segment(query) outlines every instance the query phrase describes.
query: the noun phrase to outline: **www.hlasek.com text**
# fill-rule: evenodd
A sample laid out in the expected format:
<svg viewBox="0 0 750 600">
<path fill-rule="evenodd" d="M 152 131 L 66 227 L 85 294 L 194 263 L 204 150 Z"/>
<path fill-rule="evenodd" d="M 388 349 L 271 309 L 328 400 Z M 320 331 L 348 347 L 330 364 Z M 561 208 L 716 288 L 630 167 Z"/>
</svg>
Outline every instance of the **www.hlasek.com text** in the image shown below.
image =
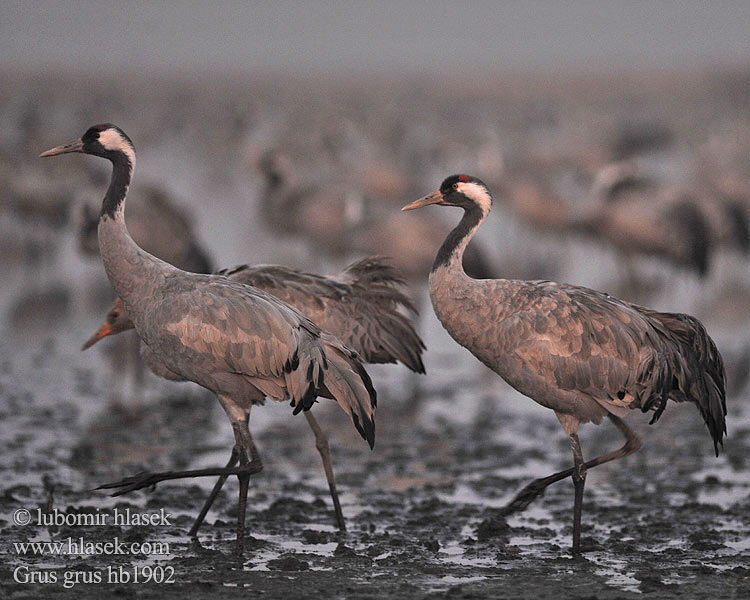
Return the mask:
<svg viewBox="0 0 750 600">
<path fill-rule="evenodd" d="M 69 538 L 60 541 L 30 542 L 13 542 L 15 553 L 21 555 L 81 555 L 85 556 L 108 555 L 157 555 L 164 556 L 170 554 L 169 543 L 160 541 L 148 542 L 123 542 L 117 537 L 107 541 L 87 541 L 82 537 L 77 538 Z"/>
</svg>

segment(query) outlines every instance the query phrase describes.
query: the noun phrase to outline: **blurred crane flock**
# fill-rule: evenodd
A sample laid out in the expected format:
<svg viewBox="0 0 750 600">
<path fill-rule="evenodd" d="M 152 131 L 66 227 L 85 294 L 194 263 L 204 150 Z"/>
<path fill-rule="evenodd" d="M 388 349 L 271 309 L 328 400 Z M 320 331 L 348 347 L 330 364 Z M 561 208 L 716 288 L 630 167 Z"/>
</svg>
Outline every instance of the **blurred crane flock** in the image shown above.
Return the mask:
<svg viewBox="0 0 750 600">
<path fill-rule="evenodd" d="M 198 272 L 254 260 L 331 273 L 365 255 L 388 255 L 417 290 L 424 286 L 435 252 L 448 228 L 441 215 L 398 214 L 397 208 L 452 172 L 470 172 L 495 189 L 496 209 L 489 230 L 470 245 L 465 260 L 467 272 L 474 277 L 544 278 L 604 289 L 627 300 L 726 319 L 715 326 L 731 329 L 746 316 L 750 298 L 746 260 L 750 245 L 749 125 L 745 115 L 750 93 L 750 78 L 744 72 L 722 71 L 701 75 L 671 74 L 539 80 L 519 76 L 478 81 L 350 81 L 321 86 L 305 80 L 253 80 L 206 84 L 177 80 L 155 87 L 147 79 L 59 81 L 52 77 L 20 77 L 2 92 L 0 174 L 5 192 L 2 208 L 5 273 L 19 272 L 24 284 L 12 286 L 5 305 L 11 327 L 60 327 L 69 311 L 100 312 L 111 296 L 98 263 L 85 257 L 96 253 L 95 218 L 107 167 L 87 161 L 84 182 L 69 162 L 28 161 L 29 155 L 97 114 L 126 127 L 146 153 L 128 208 L 128 223 L 135 240 L 147 250 L 181 268 Z M 80 304 L 71 300 L 70 275 L 93 286 Z"/>
<path fill-rule="evenodd" d="M 137 245 L 185 271 L 204 273 L 242 263 L 273 264 L 320 274 L 336 273 L 365 256 L 388 256 L 421 314 L 415 324 L 425 342 L 425 379 L 401 369 L 372 377 L 379 392 L 379 437 L 408 456 L 408 435 L 397 431 L 428 417 L 450 432 L 450 408 L 441 408 L 441 386 L 468 386 L 466 401 L 511 393 L 444 336 L 428 304 L 428 277 L 436 253 L 454 223 L 449 211 L 400 212 L 401 206 L 425 194 L 451 173 L 471 173 L 493 190 L 494 210 L 465 252 L 464 268 L 473 278 L 543 279 L 590 287 L 654 310 L 689 313 L 702 321 L 725 360 L 729 412 L 727 445 L 732 445 L 732 402 L 744 402 L 750 368 L 750 72 L 736 68 L 707 72 L 624 73 L 573 77 L 510 75 L 484 78 L 393 78 L 319 80 L 263 76 L 238 78 L 151 79 L 147 76 L 103 77 L 10 74 L 0 92 L 0 257 L 4 273 L 1 312 L 8 341 L 34 364 L 77 350 L 104 317 L 115 296 L 98 259 L 96 228 L 109 170 L 101 159 L 36 161 L 39 152 L 99 122 L 117 123 L 136 142 L 139 172 L 128 194 L 126 222 Z M 142 370 L 134 331 L 97 345 L 103 352 L 74 358 L 75 390 L 99 388 L 136 423 L 151 409 L 141 403 L 150 390 L 172 390 Z M 73 440 L 75 460 L 84 457 L 83 481 L 133 472 L 131 467 L 165 460 L 159 451 L 128 440 L 119 452 Z M 353 452 L 360 452 L 355 432 L 337 432 L 331 446 L 342 448 L 345 474 Z M 422 482 L 389 472 L 378 476 L 390 486 L 446 484 L 434 472 Z M 105 426 L 89 413 L 88 436 Z M 657 428 L 638 431 L 646 444 Z M 340 417 L 323 416 L 323 428 L 333 420 L 342 429 Z M 451 435 L 439 435 L 440 443 L 451 446 Z M 81 375 L 88 359 L 94 374 Z M 580 501 L 575 530 L 580 538 Z M 557 448 L 560 465 L 567 450 Z"/>
</svg>

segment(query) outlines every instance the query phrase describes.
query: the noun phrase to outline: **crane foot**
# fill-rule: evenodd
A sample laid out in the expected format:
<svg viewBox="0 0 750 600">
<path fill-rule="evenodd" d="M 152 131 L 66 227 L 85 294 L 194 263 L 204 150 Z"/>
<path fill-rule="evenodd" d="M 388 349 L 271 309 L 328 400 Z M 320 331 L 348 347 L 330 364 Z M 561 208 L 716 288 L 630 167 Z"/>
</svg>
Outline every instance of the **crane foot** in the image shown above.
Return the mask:
<svg viewBox="0 0 750 600">
<path fill-rule="evenodd" d="M 537 498 L 543 494 L 548 484 L 542 480 L 535 480 L 520 491 L 513 500 L 500 510 L 501 516 L 507 516 L 524 510 Z"/>
<path fill-rule="evenodd" d="M 253 461 L 248 464 L 226 468 L 211 468 L 185 471 L 163 472 L 155 473 L 143 472 L 116 482 L 100 485 L 94 490 L 115 489 L 111 496 L 120 496 L 141 489 L 154 486 L 161 481 L 177 479 L 210 476 L 251 475 L 259 473 L 263 469 L 263 465 L 258 461 Z"/>
</svg>

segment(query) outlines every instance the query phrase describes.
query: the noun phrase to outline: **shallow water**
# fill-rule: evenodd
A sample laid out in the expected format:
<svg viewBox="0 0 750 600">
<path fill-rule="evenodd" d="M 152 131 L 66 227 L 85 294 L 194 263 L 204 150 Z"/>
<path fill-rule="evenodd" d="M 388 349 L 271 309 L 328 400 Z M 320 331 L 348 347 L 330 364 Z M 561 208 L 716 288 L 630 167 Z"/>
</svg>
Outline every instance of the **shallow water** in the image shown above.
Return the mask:
<svg viewBox="0 0 750 600">
<path fill-rule="evenodd" d="M 584 505 L 584 558 L 569 556 L 573 486 L 564 481 L 552 487 L 524 513 L 502 520 L 496 512 L 530 480 L 569 466 L 571 453 L 555 416 L 511 389 L 448 338 L 433 315 L 420 284 L 413 289 L 422 302 L 420 326 L 427 345 L 427 377 L 416 377 L 401 367 L 386 366 L 369 369 L 380 393 L 376 451 L 370 452 L 332 402 L 314 408 L 329 437 L 348 533 L 336 532 L 325 478 L 307 425 L 287 405 L 270 403 L 253 411 L 250 424 L 266 468 L 251 480 L 245 557 L 238 563 L 233 557 L 236 482 L 228 481 L 195 542 L 186 535 L 213 481 L 200 478 L 112 499 L 93 487 L 137 472 L 215 466 L 225 463 L 234 439 L 216 400 L 190 384 L 169 384 L 148 375 L 141 389 L 121 374 L 124 358 L 114 352 L 115 340 L 106 340 L 84 354 L 77 350 L 104 314 L 108 298 L 99 260 L 78 255 L 73 221 L 60 230 L 41 229 L 56 251 L 6 263 L 0 310 L 0 546 L 0 583 L 7 597 L 101 597 L 101 584 L 18 583 L 17 567 L 59 576 L 76 571 L 108 573 L 107 568 L 172 567 L 174 584 L 108 583 L 106 593 L 227 597 L 239 587 L 266 597 L 392 597 L 627 598 L 650 594 L 657 598 L 708 597 L 741 598 L 750 593 L 750 490 L 748 385 L 730 390 L 728 436 L 722 457 L 714 459 L 709 438 L 694 407 L 671 405 L 657 425 L 649 427 L 643 414 L 628 419 L 645 443 L 640 453 L 589 472 Z M 200 235 L 221 267 L 240 262 L 279 262 L 333 273 L 348 257 L 324 257 L 299 240 L 289 242 L 267 231 L 257 215 L 260 186 L 247 169 L 240 149 L 251 154 L 273 112 L 260 96 L 243 136 L 228 138 L 216 129 L 221 109 L 190 131 L 175 129 L 161 138 L 146 126 L 166 118 L 164 105 L 146 91 L 138 139 L 138 178 L 161 180 L 192 209 Z M 551 271 L 548 275 L 583 284 L 621 286 L 618 258 L 581 240 L 542 236 L 501 218 L 488 222 L 482 232 L 498 269 L 521 270 L 535 261 Z M 709 309 L 719 284 L 750 281 L 745 262 L 721 257 L 721 273 L 705 283 L 647 260 L 645 271 L 658 273 L 664 285 L 651 292 L 649 304 L 677 310 L 698 310 L 730 363 L 749 344 L 747 315 L 727 317 Z M 169 527 L 47 527 L 14 525 L 14 512 L 50 503 L 60 511 L 166 510 L 174 516 Z M 105 542 L 117 536 L 134 542 L 169 542 L 168 555 L 119 556 L 95 554 L 84 557 L 18 554 L 13 542 L 64 540 L 68 538 Z M 80 114 L 74 119 L 75 91 L 67 91 L 55 103 L 59 122 L 35 136 L 27 163 L 40 150 L 78 135 Z M 621 444 L 609 426 L 582 428 L 585 456 L 593 456 Z M 138 122 L 128 109 L 116 108 L 117 91 L 101 90 L 100 106 L 117 122 Z M 81 179 L 82 159 L 68 162 L 38 173 L 39 178 Z M 5 210 L 0 216 L 8 232 L 39 229 Z M 67 302 L 52 294 L 42 305 L 28 302 L 52 285 L 67 289 Z M 425 100 L 425 114 L 438 107 L 454 106 L 436 92 Z M 31 95 L 49 84 L 42 80 L 18 88 L 16 93 Z M 424 172 L 450 171 L 451 159 L 439 160 Z M 6 122 L 14 116 L 6 97 L 0 116 Z M 514 123 L 508 138 L 534 125 Z M 360 111 L 380 111 L 377 96 Z M 212 153 L 187 141 L 203 138 Z M 183 117 L 206 101 L 198 95 Z M 672 162 L 688 162 L 680 146 Z M 294 96 L 281 94 L 288 106 L 295 107 Z M 42 481 L 45 476 L 53 487 L 51 499 Z"/>
</svg>

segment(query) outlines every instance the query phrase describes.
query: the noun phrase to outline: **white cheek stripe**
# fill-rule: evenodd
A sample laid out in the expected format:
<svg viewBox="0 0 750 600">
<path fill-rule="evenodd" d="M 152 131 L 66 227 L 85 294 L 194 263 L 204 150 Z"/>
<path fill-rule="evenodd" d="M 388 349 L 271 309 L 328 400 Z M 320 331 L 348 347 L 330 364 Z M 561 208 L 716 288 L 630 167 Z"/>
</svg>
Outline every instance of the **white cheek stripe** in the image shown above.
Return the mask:
<svg viewBox="0 0 750 600">
<path fill-rule="evenodd" d="M 489 213 L 491 206 L 491 197 L 485 188 L 478 184 L 471 182 L 459 182 L 457 190 L 465 195 L 465 196 L 474 201 L 479 205 L 485 214 Z"/>
<path fill-rule="evenodd" d="M 114 129 L 107 129 L 99 134 L 98 140 L 106 150 L 114 150 L 121 151 L 127 155 L 134 168 L 135 165 L 135 154 L 130 144 L 122 138 L 122 136 Z"/>
</svg>

